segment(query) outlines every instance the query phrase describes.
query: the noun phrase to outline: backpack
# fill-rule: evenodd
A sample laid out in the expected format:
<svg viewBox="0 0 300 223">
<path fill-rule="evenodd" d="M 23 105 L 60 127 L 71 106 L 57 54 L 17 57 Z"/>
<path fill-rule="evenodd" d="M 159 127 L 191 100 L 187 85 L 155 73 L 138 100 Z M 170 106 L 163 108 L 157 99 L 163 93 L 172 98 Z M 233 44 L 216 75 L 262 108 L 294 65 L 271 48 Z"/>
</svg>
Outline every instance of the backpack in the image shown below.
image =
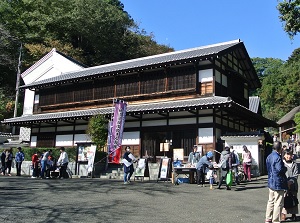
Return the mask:
<svg viewBox="0 0 300 223">
<path fill-rule="evenodd" d="M 221 162 L 221 167 L 222 169 L 226 169 L 229 168 L 229 158 L 230 154 L 226 154 L 223 158 Z"/>
<path fill-rule="evenodd" d="M 235 153 L 231 152 L 231 156 L 232 164 L 237 164 L 236 155 Z"/>
</svg>

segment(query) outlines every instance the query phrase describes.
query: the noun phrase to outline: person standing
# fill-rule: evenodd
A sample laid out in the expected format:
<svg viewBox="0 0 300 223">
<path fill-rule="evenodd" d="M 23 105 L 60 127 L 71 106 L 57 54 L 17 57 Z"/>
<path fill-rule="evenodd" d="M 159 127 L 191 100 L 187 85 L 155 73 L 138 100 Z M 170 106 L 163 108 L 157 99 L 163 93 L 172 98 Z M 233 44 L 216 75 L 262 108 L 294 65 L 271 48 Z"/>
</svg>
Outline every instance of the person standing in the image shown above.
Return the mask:
<svg viewBox="0 0 300 223">
<path fill-rule="evenodd" d="M 196 165 L 197 177 L 197 185 L 200 186 L 204 187 L 205 185 L 205 175 L 207 167 L 212 168 L 213 165 L 211 161 L 213 157 L 213 152 L 211 151 L 209 151 L 206 155 L 202 157 Z"/>
<path fill-rule="evenodd" d="M 61 179 L 66 178 L 67 173 L 66 172 L 66 171 L 69 161 L 67 153 L 65 152 L 65 148 L 63 147 L 61 147 L 60 150 L 61 153 L 59 158 L 57 162 L 60 167 L 60 171 L 59 178 Z"/>
<path fill-rule="evenodd" d="M 1 156 L 1 175 L 5 175 L 5 163 L 6 153 L 6 149 L 2 151 Z"/>
<path fill-rule="evenodd" d="M 225 147 L 223 151 L 221 153 L 220 162 L 221 174 L 221 178 L 219 182 L 218 189 L 220 189 L 224 180 L 226 179 L 227 174 L 228 174 L 230 169 L 232 168 L 230 148 L 229 147 Z M 231 190 L 231 188 L 230 186 L 226 184 L 226 188 L 227 190 Z"/>
<path fill-rule="evenodd" d="M 201 154 L 200 156 L 200 154 L 197 150 L 197 146 L 195 145 L 194 144 L 193 150 L 189 155 L 188 159 L 188 163 L 192 164 L 190 165 L 195 165 L 199 162 Z"/>
<path fill-rule="evenodd" d="M 21 176 L 21 167 L 23 160 L 24 162 L 25 157 L 24 152 L 23 152 L 21 147 L 16 148 L 18 149 L 18 151 L 15 156 L 16 168 L 17 172 L 17 176 Z"/>
<path fill-rule="evenodd" d="M 230 146 L 232 161 L 232 170 L 234 171 L 235 177 L 235 183 L 238 184 L 239 184 L 238 169 L 239 164 L 240 166 L 239 156 L 233 148 L 233 146 Z"/>
<path fill-rule="evenodd" d="M 272 153 L 268 155 L 266 160 L 266 164 L 268 175 L 268 180 L 269 196 L 266 209 L 265 222 L 280 223 L 281 221 L 281 216 L 283 205 L 284 190 L 287 190 L 287 179 L 285 174 L 287 169 L 284 165 L 281 155 L 282 150 L 282 146 L 281 142 L 277 141 L 273 143 L 273 149 Z"/>
<path fill-rule="evenodd" d="M 51 148 L 50 150 L 44 152 L 43 155 L 43 156 L 41 160 L 41 178 L 45 178 L 45 174 L 46 170 L 49 157 L 52 153 L 52 152 Z"/>
<path fill-rule="evenodd" d="M 288 190 L 285 194 L 289 193 L 296 197 L 297 197 L 298 189 L 298 184 L 297 180 L 298 176 L 298 168 L 296 162 L 294 162 L 292 158 L 293 156 L 293 150 L 288 149 L 286 150 L 285 150 L 283 155 L 284 155 L 283 161 L 285 166 L 287 169 L 286 173 L 285 173 L 287 178 Z M 296 214 L 298 214 L 298 204 L 297 206 L 289 208 L 283 208 L 281 218 L 281 220 L 285 221 L 286 219 L 286 215 L 288 214 L 292 214 L 292 220 L 294 221 L 298 220 L 296 218 Z"/>
<path fill-rule="evenodd" d="M 133 162 L 137 161 L 136 160 L 135 158 L 131 153 L 131 148 L 128 146 L 125 147 L 125 152 L 123 156 L 124 172 L 124 184 L 126 184 L 130 183 L 130 179 L 134 171 Z"/>
<path fill-rule="evenodd" d="M 35 178 L 39 177 L 39 167 L 40 159 L 41 155 L 39 151 L 37 151 L 34 155 L 33 153 L 31 160 L 32 158 L 32 177 L 30 178 Z"/>
<path fill-rule="evenodd" d="M 245 145 L 243 147 L 243 151 L 242 155 L 243 163 L 244 172 L 247 179 L 244 180 L 251 181 L 251 172 L 252 158 L 251 153 Z"/>
<path fill-rule="evenodd" d="M 11 171 L 13 156 L 12 148 L 11 148 L 6 151 L 5 164 L 5 170 L 7 170 L 7 175 L 10 176 L 11 176 Z"/>
</svg>

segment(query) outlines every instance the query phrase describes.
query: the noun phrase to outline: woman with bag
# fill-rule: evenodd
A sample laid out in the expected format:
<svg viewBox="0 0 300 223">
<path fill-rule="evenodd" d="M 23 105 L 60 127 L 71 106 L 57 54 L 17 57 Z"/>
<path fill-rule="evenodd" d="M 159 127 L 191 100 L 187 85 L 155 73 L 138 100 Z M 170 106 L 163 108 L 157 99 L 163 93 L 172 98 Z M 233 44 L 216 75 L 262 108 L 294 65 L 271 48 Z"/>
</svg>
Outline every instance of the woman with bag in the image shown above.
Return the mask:
<svg viewBox="0 0 300 223">
<path fill-rule="evenodd" d="M 228 175 L 228 179 L 230 179 L 229 177 L 233 177 L 232 176 L 232 172 L 231 171 L 232 165 L 232 161 L 231 157 L 230 148 L 229 147 L 225 147 L 221 154 L 220 161 L 219 166 L 220 164 L 221 172 L 221 178 L 219 182 L 218 189 L 220 189 L 223 181 L 226 180 L 227 180 L 227 174 L 229 174 L 231 175 Z M 227 190 L 231 190 L 232 178 L 231 178 L 231 185 L 229 181 L 226 182 L 226 188 Z"/>
<path fill-rule="evenodd" d="M 243 155 L 242 153 L 243 164 L 244 172 L 247 179 L 247 181 L 251 181 L 251 172 L 252 158 L 251 153 L 244 144 L 243 149 Z"/>
<path fill-rule="evenodd" d="M 286 219 L 286 215 L 288 214 L 292 214 L 292 220 L 296 221 L 296 214 L 298 214 L 297 194 L 298 190 L 298 185 L 297 181 L 298 173 L 298 169 L 297 164 L 293 161 L 292 157 L 293 155 L 293 151 L 289 149 L 286 149 L 283 154 L 284 158 L 283 162 L 284 162 L 285 167 L 287 168 L 286 175 L 288 182 L 288 189 L 286 193 L 285 194 L 284 203 L 284 207 L 282 211 L 282 215 L 281 218 L 284 222 Z M 288 199 L 287 196 L 290 196 L 291 202 L 287 202 Z M 295 204 L 291 204 L 291 203 L 294 203 Z M 295 199 L 292 198 L 297 198 Z M 292 201 L 297 201 L 295 202 Z"/>
</svg>

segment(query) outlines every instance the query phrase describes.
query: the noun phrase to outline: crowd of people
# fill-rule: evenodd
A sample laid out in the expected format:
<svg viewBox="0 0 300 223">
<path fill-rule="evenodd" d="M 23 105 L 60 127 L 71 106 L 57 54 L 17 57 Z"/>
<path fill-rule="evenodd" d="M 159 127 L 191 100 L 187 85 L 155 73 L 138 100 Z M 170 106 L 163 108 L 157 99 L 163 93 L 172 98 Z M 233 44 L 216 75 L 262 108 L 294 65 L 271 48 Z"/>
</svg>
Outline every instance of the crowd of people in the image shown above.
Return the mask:
<svg viewBox="0 0 300 223">
<path fill-rule="evenodd" d="M 51 172 L 58 170 L 59 174 L 58 177 L 62 179 L 68 177 L 66 172 L 69 161 L 68 156 L 66 152 L 64 147 L 60 147 L 60 155 L 58 159 L 55 159 L 52 154 L 52 149 L 43 151 L 42 153 L 38 151 L 32 155 L 31 159 L 32 165 L 31 164 L 32 170 L 32 174 L 31 178 L 36 178 L 49 179 L 51 176 Z M 22 162 L 26 159 L 21 147 L 16 148 L 18 151 L 14 157 L 12 148 L 6 149 L 1 153 L 1 175 L 11 176 L 11 171 L 13 160 L 15 158 L 16 172 L 16 176 L 21 176 L 21 172 Z"/>
<path fill-rule="evenodd" d="M 227 145 L 224 149 L 220 154 L 219 163 L 212 162 L 214 155 L 212 151 L 206 152 L 208 153 L 201 157 L 200 152 L 197 152 L 197 147 L 195 146 L 192 151 L 189 155 L 188 162 L 190 166 L 195 166 L 197 175 L 196 176 L 196 182 L 198 186 L 205 187 L 205 174 L 210 183 L 210 189 L 213 189 L 212 185 L 216 182 L 219 190 L 225 181 L 226 185 L 226 189 L 229 190 L 231 189 L 231 184 L 226 183 L 226 179 L 229 173 L 232 175 L 232 181 L 236 184 L 240 184 L 240 180 L 247 181 L 251 181 L 251 172 L 252 158 L 251 153 L 246 146 L 243 146 L 243 152 L 241 156 L 242 160 L 242 164 L 238 153 L 234 150 L 232 146 L 228 147 Z M 217 183 L 216 181 L 217 176 L 216 174 L 216 169 L 218 169 L 219 179 Z M 241 169 L 243 172 L 241 180 L 239 174 Z M 243 168 L 239 168 L 242 165 Z"/>
</svg>

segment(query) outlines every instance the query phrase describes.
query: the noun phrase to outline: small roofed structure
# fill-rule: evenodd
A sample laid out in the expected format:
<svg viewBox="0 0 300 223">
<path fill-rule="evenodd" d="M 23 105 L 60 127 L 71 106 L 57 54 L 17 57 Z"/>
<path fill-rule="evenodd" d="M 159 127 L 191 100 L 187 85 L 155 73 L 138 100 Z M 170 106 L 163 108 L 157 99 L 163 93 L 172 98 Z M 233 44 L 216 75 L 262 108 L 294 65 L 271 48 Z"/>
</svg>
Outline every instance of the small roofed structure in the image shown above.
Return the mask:
<svg viewBox="0 0 300 223">
<path fill-rule="evenodd" d="M 279 126 L 279 135 L 280 141 L 284 141 L 289 139 L 294 133 L 293 133 L 296 129 L 296 124 L 294 121 L 295 116 L 299 111 L 300 113 L 300 106 L 298 106 L 294 108 L 281 118 L 277 123 Z M 296 135 L 295 139 L 299 139 L 299 136 Z"/>
</svg>

